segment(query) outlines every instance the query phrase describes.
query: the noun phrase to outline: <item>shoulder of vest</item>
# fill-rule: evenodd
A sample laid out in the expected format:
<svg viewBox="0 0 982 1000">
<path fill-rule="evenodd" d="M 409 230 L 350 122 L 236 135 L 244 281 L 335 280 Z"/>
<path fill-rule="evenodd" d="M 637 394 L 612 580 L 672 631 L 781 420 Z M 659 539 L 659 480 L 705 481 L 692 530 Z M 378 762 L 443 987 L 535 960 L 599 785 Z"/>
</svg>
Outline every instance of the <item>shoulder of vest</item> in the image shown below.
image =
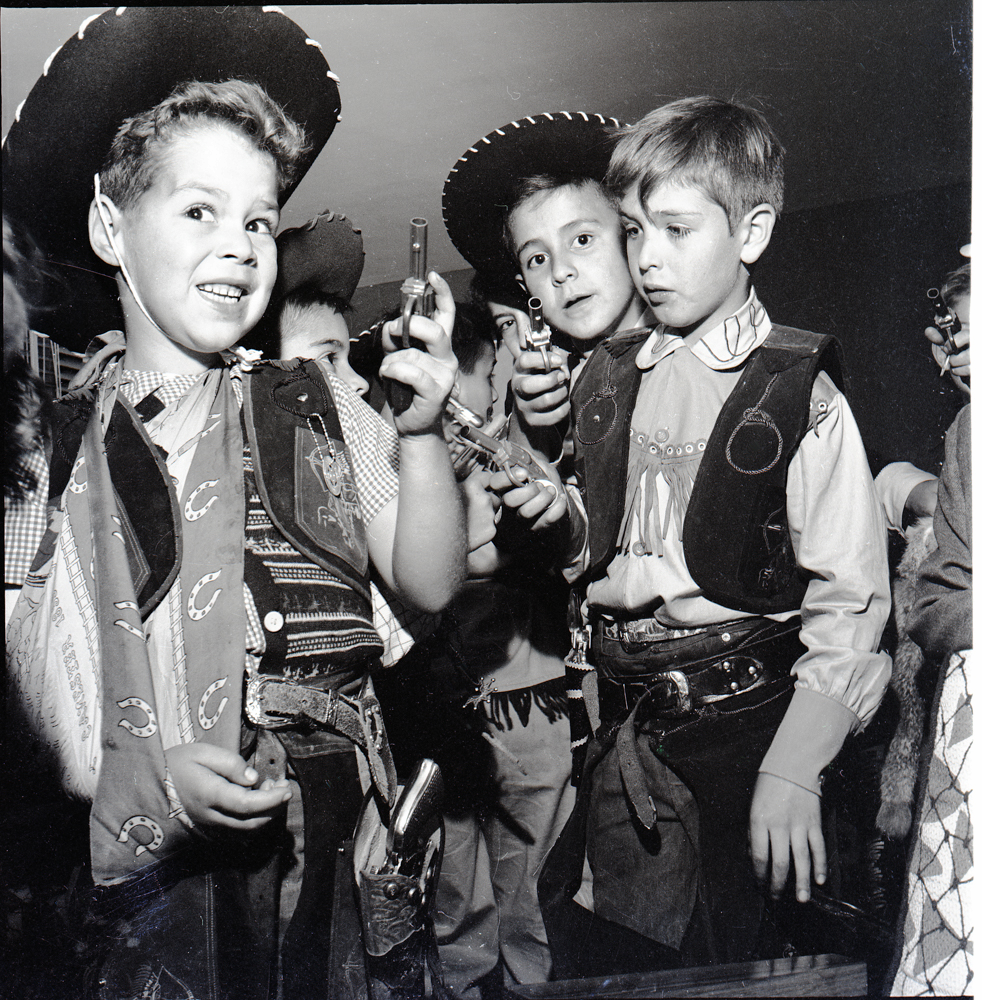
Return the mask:
<svg viewBox="0 0 982 1000">
<path fill-rule="evenodd" d="M 804 356 L 817 354 L 831 344 L 835 342 L 835 338 L 800 329 L 773 324 L 770 332 L 762 347 L 788 351 Z"/>
<path fill-rule="evenodd" d="M 654 327 L 642 327 L 618 332 L 612 335 L 603 342 L 603 348 L 615 358 L 621 357 L 633 347 L 642 345 L 652 333 Z"/>
</svg>

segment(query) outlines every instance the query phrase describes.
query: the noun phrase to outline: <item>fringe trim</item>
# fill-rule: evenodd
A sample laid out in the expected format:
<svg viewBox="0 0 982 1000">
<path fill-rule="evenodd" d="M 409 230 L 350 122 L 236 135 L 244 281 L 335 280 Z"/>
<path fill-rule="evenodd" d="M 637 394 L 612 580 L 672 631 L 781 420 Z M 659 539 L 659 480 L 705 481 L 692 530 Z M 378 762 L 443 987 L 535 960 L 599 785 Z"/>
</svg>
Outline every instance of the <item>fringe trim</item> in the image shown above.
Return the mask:
<svg viewBox="0 0 982 1000">
<path fill-rule="evenodd" d="M 522 726 L 527 727 L 533 705 L 546 716 L 550 723 L 555 723 L 560 719 L 569 717 L 565 677 L 561 676 L 544 682 L 534 687 L 502 692 L 492 691 L 483 699 L 487 706 L 484 711 L 489 720 L 501 731 L 512 730 L 514 726 L 512 711 L 516 713 Z"/>
<path fill-rule="evenodd" d="M 674 519 L 678 537 L 681 541 L 684 520 L 700 461 L 703 453 L 699 452 L 676 460 L 665 460 L 643 452 L 631 461 L 625 495 L 628 499 L 618 538 L 617 548 L 620 553 L 629 553 L 632 528 L 637 518 L 639 542 L 645 555 L 664 555 L 664 542 Z M 657 503 L 656 477 L 661 471 L 670 492 L 661 525 L 652 519 Z M 656 530 L 650 531 L 653 523 Z"/>
</svg>

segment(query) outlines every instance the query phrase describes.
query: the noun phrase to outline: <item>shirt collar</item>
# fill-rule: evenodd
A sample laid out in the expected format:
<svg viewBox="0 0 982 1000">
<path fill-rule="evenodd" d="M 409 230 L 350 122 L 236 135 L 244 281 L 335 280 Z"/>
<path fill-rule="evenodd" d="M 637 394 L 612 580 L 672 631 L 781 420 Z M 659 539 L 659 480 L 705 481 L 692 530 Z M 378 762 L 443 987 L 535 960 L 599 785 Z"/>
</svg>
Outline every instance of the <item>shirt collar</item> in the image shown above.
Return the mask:
<svg viewBox="0 0 982 1000">
<path fill-rule="evenodd" d="M 738 310 L 692 344 L 687 345 L 684 339 L 669 327 L 659 324 L 642 347 L 637 357 L 637 366 L 643 370 L 649 369 L 679 348 L 688 346 L 693 354 L 709 368 L 715 370 L 725 370 L 737 367 L 758 347 L 765 341 L 771 330 L 771 323 L 766 311 L 751 288 L 748 299 Z"/>
</svg>

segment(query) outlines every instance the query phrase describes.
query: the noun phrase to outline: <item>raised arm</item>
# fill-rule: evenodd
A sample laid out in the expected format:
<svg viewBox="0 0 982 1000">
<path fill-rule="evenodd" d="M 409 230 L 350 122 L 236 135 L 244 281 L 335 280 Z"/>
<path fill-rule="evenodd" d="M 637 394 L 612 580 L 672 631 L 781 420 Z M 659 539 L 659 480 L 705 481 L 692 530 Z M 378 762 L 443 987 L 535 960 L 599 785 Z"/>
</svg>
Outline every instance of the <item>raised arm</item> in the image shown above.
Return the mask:
<svg viewBox="0 0 982 1000">
<path fill-rule="evenodd" d="M 393 414 L 399 441 L 399 492 L 368 525 L 369 548 L 373 563 L 386 581 L 409 603 L 430 613 L 441 610 L 455 593 L 466 573 L 466 534 L 463 507 L 442 429 L 442 415 L 456 375 L 457 363 L 449 342 L 455 313 L 450 287 L 433 271 L 428 278 L 436 293 L 436 311 L 432 320 L 414 315 L 411 321 L 411 336 L 423 346 L 394 351 L 383 360 L 379 374 L 412 387 L 413 395 L 407 407 Z M 394 350 L 393 336 L 398 320 L 383 329 L 383 340 L 388 350 Z"/>
</svg>

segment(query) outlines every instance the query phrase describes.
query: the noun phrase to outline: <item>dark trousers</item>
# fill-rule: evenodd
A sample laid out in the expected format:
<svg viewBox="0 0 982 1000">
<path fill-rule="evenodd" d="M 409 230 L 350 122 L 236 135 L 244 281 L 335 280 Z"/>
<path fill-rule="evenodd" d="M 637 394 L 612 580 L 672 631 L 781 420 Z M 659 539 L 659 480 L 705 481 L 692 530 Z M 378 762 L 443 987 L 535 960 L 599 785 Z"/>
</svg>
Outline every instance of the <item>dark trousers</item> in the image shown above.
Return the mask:
<svg viewBox="0 0 982 1000">
<path fill-rule="evenodd" d="M 123 885 L 95 888 L 89 918 L 91 954 L 87 995 L 102 1000 L 126 1000 L 145 995 L 164 1000 L 269 1000 L 277 995 L 279 940 L 279 890 L 285 866 L 294 853 L 293 839 L 284 819 L 280 816 L 254 833 L 220 832 L 203 839 L 173 859 L 154 866 Z M 340 846 L 351 836 L 362 800 L 355 751 L 348 739 L 324 731 L 306 733 L 280 731 L 303 795 L 304 867 L 301 890 L 282 945 L 280 970 L 284 1000 L 333 1000 L 330 990 L 331 920 Z"/>
<path fill-rule="evenodd" d="M 656 648 L 605 641 L 600 653 L 602 727 L 591 746 L 574 816 L 544 870 L 539 886 L 543 906 L 552 906 L 553 928 L 560 936 L 572 926 L 584 926 L 582 915 L 571 922 L 569 915 L 584 848 L 588 853 L 594 877 L 595 915 L 590 919 L 618 923 L 633 932 L 639 941 L 649 939 L 674 952 L 676 964 L 743 961 L 767 956 L 767 942 L 760 937 L 766 900 L 754 877 L 748 849 L 749 814 L 758 768 L 785 713 L 793 692 L 793 679 L 786 674 L 802 651 L 794 624 L 777 627 L 771 623 L 736 638 L 722 627 L 711 635 L 656 644 Z M 628 711 L 644 688 L 646 675 L 705 663 L 736 652 L 759 659 L 776 678 L 755 688 L 680 715 L 652 710 L 625 722 Z M 632 806 L 623 761 L 624 737 L 630 735 L 658 821 L 647 831 Z M 577 956 L 578 947 L 556 940 L 561 953 Z M 665 951 L 650 952 L 648 963 L 665 961 Z M 617 746 L 618 728 L 630 728 Z M 609 966 L 605 972 L 630 971 Z"/>
</svg>

